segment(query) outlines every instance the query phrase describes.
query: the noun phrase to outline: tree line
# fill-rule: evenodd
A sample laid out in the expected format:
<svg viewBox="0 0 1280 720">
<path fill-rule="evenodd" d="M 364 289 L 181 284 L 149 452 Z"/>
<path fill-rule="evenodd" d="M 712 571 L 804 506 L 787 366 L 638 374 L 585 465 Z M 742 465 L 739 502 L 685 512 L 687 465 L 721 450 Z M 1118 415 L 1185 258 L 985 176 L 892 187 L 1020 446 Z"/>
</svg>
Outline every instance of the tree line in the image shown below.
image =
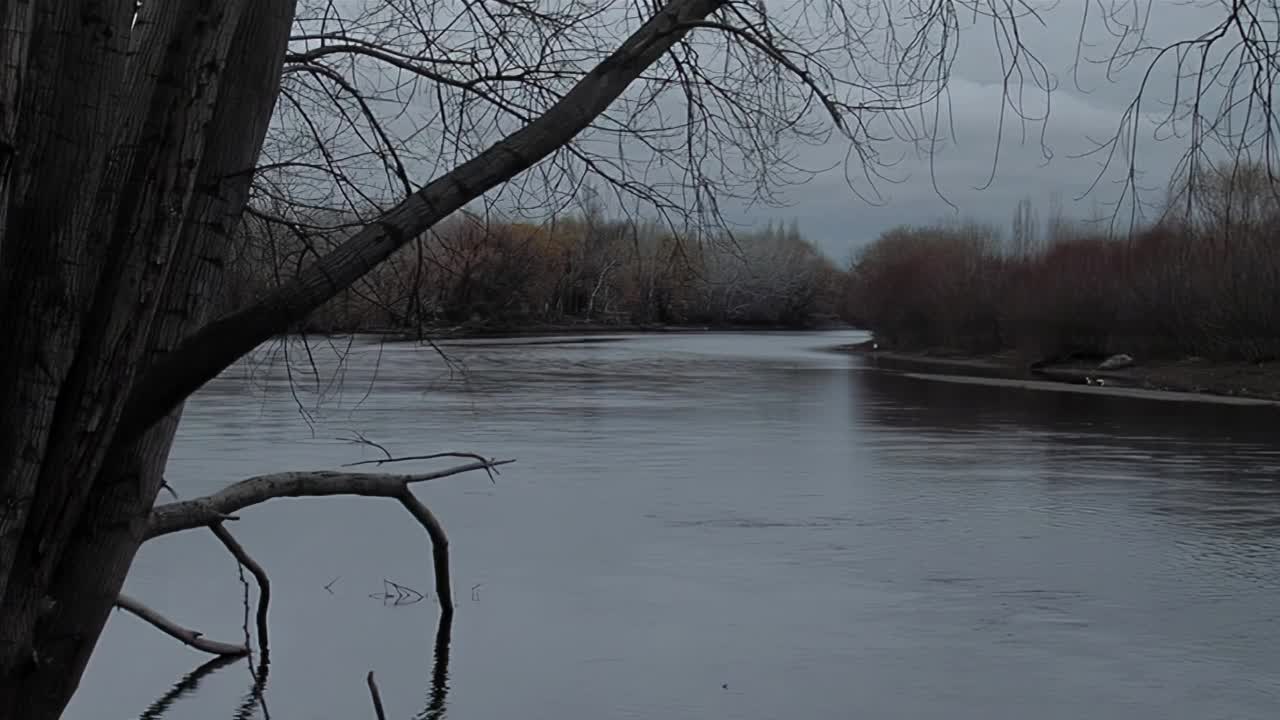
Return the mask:
<svg viewBox="0 0 1280 720">
<path fill-rule="evenodd" d="M 838 320 L 846 273 L 802 234 L 797 224 L 769 224 L 760 229 L 704 235 L 678 232 L 655 220 L 608 217 L 601 209 L 589 206 L 582 211 L 535 224 L 460 213 L 407 245 L 355 284 L 310 314 L 299 326 L 303 331 L 329 333 L 364 332 L 498 331 L 533 327 L 591 325 L 615 326 L 810 327 Z M 346 239 L 349 224 L 330 217 L 327 227 L 250 217 L 240 230 L 242 250 L 232 262 L 220 304 L 233 308 L 251 302 L 292 277 L 307 255 L 322 253 Z"/>
<path fill-rule="evenodd" d="M 1160 219 L 1135 231 L 1112 233 L 1091 223 L 1069 221 L 1056 212 L 1041 226 L 1028 202 L 1020 205 L 1008 234 L 993 226 L 974 223 L 891 229 L 862 251 L 850 267 L 847 302 L 850 314 L 886 345 L 902 349 L 945 348 L 977 353 L 1017 350 L 1037 359 L 1073 354 L 1097 355 L 1123 352 L 1151 356 L 1260 361 L 1280 358 L 1280 199 L 1269 167 L 1254 164 L 1215 167 L 1172 186 Z"/>
</svg>

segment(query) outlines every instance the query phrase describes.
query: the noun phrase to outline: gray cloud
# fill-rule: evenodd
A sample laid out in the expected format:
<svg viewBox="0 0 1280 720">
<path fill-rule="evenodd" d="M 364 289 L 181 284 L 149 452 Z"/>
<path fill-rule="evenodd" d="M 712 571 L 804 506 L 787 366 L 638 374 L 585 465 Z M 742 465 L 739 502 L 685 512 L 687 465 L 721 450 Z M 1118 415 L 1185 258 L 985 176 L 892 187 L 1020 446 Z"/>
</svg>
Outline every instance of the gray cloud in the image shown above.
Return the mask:
<svg viewBox="0 0 1280 720">
<path fill-rule="evenodd" d="M 1062 0 L 1054 4 L 1029 0 L 1042 8 L 1040 19 L 1022 18 L 1018 36 L 1044 68 L 1055 86 L 1046 109 L 1044 96 L 1032 85 L 1008 88 L 1031 116 L 1048 115 L 1048 121 L 1022 124 L 1009 112 L 1003 132 L 996 132 L 1001 108 L 1007 100 L 999 45 L 988 20 L 964 19 L 935 154 L 903 142 L 888 142 L 877 148 L 883 158 L 894 161 L 884 172 L 897 181 L 877 183 L 881 203 L 869 204 L 850 191 L 839 168 L 781 193 L 786 208 L 748 208 L 725 201 L 722 206 L 734 220 L 747 224 L 793 219 L 832 256 L 840 259 L 894 225 L 965 219 L 1006 225 L 1016 203 L 1028 197 L 1044 216 L 1055 198 L 1069 216 L 1083 218 L 1108 213 L 1123 194 L 1115 182 L 1129 166 L 1121 157 L 1092 192 L 1082 199 L 1100 173 L 1102 157 L 1081 155 L 1120 130 L 1124 112 L 1138 92 L 1146 61 L 1119 68 L 1102 62 L 1116 46 L 1115 19 L 1101 16 L 1101 7 L 1146 7 L 1147 0 Z M 1135 19 L 1145 25 L 1145 43 L 1156 45 L 1194 37 L 1220 22 L 1225 12 L 1220 1 L 1149 0 L 1153 12 Z M 409 163 L 416 180 L 424 180 L 446 169 L 454 159 L 432 151 L 441 145 L 431 125 L 438 114 L 426 92 L 411 101 L 414 110 L 388 119 L 394 135 L 420 151 L 420 158 Z M 1144 121 L 1136 158 L 1149 199 L 1158 197 L 1184 147 L 1177 139 L 1158 142 L 1152 137 L 1153 121 Z M 828 167 L 847 155 L 848 144 L 838 138 L 821 147 L 796 147 L 797 162 L 808 167 Z M 670 181 L 671 169 L 646 164 L 647 152 L 638 142 L 624 142 L 621 150 L 631 168 L 642 167 L 642 179 L 652 182 Z M 1148 111 L 1160 111 L 1158 100 L 1169 97 L 1175 68 L 1165 63 L 1150 78 Z M 633 4 L 624 2 L 612 7 L 621 21 L 600 27 L 605 34 L 626 32 L 636 20 L 622 11 Z M 510 129 L 509 122 L 481 125 L 474 148 Z M 673 87 L 662 100 L 673 118 L 683 117 L 683 93 Z M 511 205 L 520 185 L 514 182 L 505 192 Z M 998 157 L 996 172 L 988 187 L 984 186 Z M 602 154 L 617 153 L 616 144 L 601 149 Z M 610 38 L 596 38 L 603 53 Z M 870 190 L 863 181 L 856 186 L 867 196 Z M 920 0 L 888 0 L 901 6 Z M 708 53 L 703 62 L 716 62 Z M 847 168 L 856 177 L 860 168 Z"/>
<path fill-rule="evenodd" d="M 852 195 L 841 172 L 828 173 L 785 193 L 786 209 L 739 210 L 736 217 L 747 223 L 766 217 L 792 218 L 831 255 L 840 259 L 893 225 L 967 219 L 1006 225 L 1018 201 L 1028 197 L 1044 216 L 1055 197 L 1069 217 L 1088 218 L 1111 213 L 1123 196 L 1120 181 L 1129 164 L 1120 156 L 1095 187 L 1105 156 L 1082 156 L 1121 129 L 1123 114 L 1138 93 L 1147 61 L 1109 68 L 1100 62 L 1115 48 L 1116 40 L 1094 6 L 1085 29 L 1082 62 L 1076 62 L 1084 0 L 1060 3 L 1042 12 L 1043 25 L 1028 19 L 1019 24 L 1023 40 L 1056 83 L 1050 96 L 1046 122 L 1021 123 L 1008 112 L 1003 134 L 996 133 L 1004 94 L 1001 65 L 989 24 L 965 25 L 949 88 L 949 117 L 943 117 L 943 132 L 933 157 L 896 142 L 880 149 L 886 157 L 902 159 L 888 173 L 901 181 L 879 184 L 883 202 L 871 206 Z M 1224 9 L 1216 3 L 1192 3 L 1155 0 L 1144 38 L 1151 45 L 1195 37 L 1221 21 Z M 1135 159 L 1147 200 L 1157 200 L 1186 145 L 1177 138 L 1159 140 L 1153 135 L 1155 116 L 1144 112 Z M 1175 68 L 1167 61 L 1148 80 L 1146 109 L 1157 114 L 1164 109 L 1159 101 L 1171 97 Z M 803 148 L 802 159 L 816 166 L 845 151 L 847 147 L 841 141 L 821 148 Z M 1045 97 L 1029 83 L 1021 96 L 1028 115 L 1045 116 Z M 985 189 L 993 163 L 998 159 L 995 177 Z M 1053 156 L 1046 162 L 1040 139 Z"/>
</svg>

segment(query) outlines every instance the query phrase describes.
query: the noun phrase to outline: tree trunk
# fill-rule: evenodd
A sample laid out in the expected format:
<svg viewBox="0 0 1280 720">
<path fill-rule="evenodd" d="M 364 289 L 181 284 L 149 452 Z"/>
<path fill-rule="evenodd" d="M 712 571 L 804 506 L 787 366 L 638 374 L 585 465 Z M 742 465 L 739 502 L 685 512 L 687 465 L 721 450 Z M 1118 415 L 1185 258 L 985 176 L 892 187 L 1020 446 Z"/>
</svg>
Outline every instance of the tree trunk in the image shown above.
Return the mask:
<svg viewBox="0 0 1280 720">
<path fill-rule="evenodd" d="M 144 534 L 180 411 L 176 409 L 132 443 L 112 445 L 111 422 L 123 406 L 130 378 L 205 322 L 209 300 L 220 281 L 230 233 L 246 201 L 251 173 L 273 110 L 294 1 L 253 2 L 243 18 L 238 17 L 242 4 L 224 2 L 211 17 L 204 2 L 147 4 L 134 41 L 140 49 L 165 51 L 136 57 L 127 110 L 141 117 L 134 142 L 126 119 L 115 147 L 149 150 L 119 153 L 107 174 L 113 186 L 98 195 L 99 212 L 116 220 L 110 237 L 116 265 L 104 272 L 77 356 L 60 392 L 76 402 L 58 404 L 62 425 L 48 435 L 49 446 L 39 467 L 40 490 L 24 507 L 33 508 L 19 542 L 33 547 L 24 574 L 0 574 L 13 579 L 0 614 L 5 633 L 0 663 L 0 716 L 56 719 L 71 696 Z M 236 83 L 219 84 L 216 75 L 235 77 Z M 6 543 L 20 560 L 29 555 Z"/>
<path fill-rule="evenodd" d="M 294 10 L 294 0 L 253 3 L 247 10 L 227 56 L 226 75 L 239 81 L 223 88 L 211 120 L 206 153 L 195 180 L 195 194 L 179 244 L 190 249 L 177 260 L 164 295 L 166 304 L 151 331 L 146 357 L 154 359 L 173 349 L 179 341 L 206 321 L 210 297 L 218 296 L 231 232 L 248 197 L 251 174 L 273 111 L 285 46 Z M 63 705 L 73 694 L 145 533 L 149 512 L 162 486 L 164 469 L 180 409 L 146 432 L 138 442 L 113 452 L 94 483 L 94 496 L 75 531 L 74 539 L 56 571 L 51 597 L 71 599 L 58 605 L 37 629 L 36 648 L 43 662 L 27 690 L 37 697 L 61 698 Z"/>
</svg>

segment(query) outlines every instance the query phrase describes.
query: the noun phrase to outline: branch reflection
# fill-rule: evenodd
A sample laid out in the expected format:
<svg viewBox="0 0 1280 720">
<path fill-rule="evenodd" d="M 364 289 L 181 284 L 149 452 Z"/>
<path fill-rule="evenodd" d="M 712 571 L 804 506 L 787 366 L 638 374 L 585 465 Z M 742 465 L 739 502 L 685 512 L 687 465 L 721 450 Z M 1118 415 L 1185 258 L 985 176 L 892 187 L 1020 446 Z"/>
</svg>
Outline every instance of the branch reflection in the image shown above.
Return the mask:
<svg viewBox="0 0 1280 720">
<path fill-rule="evenodd" d="M 139 720 L 160 720 L 177 701 L 195 691 L 198 687 L 202 680 L 220 669 L 236 662 L 241 658 L 230 656 L 218 656 L 204 663 L 185 675 L 166 692 L 158 698 L 139 715 Z"/>
<path fill-rule="evenodd" d="M 452 618 L 448 616 L 441 616 L 437 628 L 427 706 L 415 716 L 415 720 L 439 720 L 446 716 L 449 685 L 449 674 L 448 670 L 452 627 Z"/>
</svg>

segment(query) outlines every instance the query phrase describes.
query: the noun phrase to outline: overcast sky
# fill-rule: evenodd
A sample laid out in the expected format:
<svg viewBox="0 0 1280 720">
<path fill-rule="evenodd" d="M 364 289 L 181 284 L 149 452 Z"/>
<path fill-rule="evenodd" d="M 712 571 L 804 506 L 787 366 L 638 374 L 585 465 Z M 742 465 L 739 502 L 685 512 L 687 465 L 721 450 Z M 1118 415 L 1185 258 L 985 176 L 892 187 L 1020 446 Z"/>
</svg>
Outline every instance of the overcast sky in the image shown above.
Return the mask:
<svg viewBox="0 0 1280 720">
<path fill-rule="evenodd" d="M 1017 201 L 1028 196 L 1044 218 L 1055 195 L 1069 215 L 1082 218 L 1111 213 L 1121 189 L 1112 182 L 1106 182 L 1078 202 L 1099 172 L 1099 157 L 1073 157 L 1094 147 L 1090 139 L 1110 138 L 1120 127 L 1122 113 L 1135 95 L 1147 63 L 1137 64 L 1108 81 L 1098 65 L 1084 64 L 1077 76 L 1086 93 L 1076 88 L 1073 68 L 1084 0 L 1065 0 L 1042 13 L 1043 27 L 1029 20 L 1020 24 L 1026 43 L 1058 81 L 1043 138 L 1054 156 L 1046 163 L 1040 145 L 1038 126 L 1029 126 L 1025 143 L 1018 125 L 1006 126 L 995 181 L 985 190 L 975 189 L 987 182 L 997 147 L 996 128 L 1001 101 L 1000 68 L 989 24 L 962 30 L 959 53 L 949 87 L 955 140 L 934 155 L 934 173 L 942 192 L 958 209 L 950 207 L 933 188 L 927 159 L 902 146 L 885 154 L 906 153 L 893 173 L 906 179 L 899 183 L 881 183 L 882 204 L 872 206 L 852 196 L 841 173 L 829 173 L 786 193 L 790 208 L 737 212 L 746 221 L 762 217 L 796 218 L 805 232 L 837 260 L 848 258 L 850 251 L 892 226 L 971 218 L 1007 226 Z M 1155 0 L 1147 38 L 1153 42 L 1195 37 L 1221 21 L 1224 11 L 1219 3 L 1190 3 L 1177 0 Z M 1186 143 L 1153 139 L 1153 125 L 1143 128 L 1137 158 L 1147 186 L 1163 185 Z M 1095 47 L 1086 52 L 1097 57 L 1115 45 L 1099 22 L 1091 22 L 1086 37 Z M 1152 82 L 1152 99 L 1168 98 L 1173 67 L 1159 66 Z M 804 149 L 817 162 L 844 152 L 835 142 L 832 147 Z M 1114 182 L 1127 167 L 1122 161 L 1107 178 Z"/>
<path fill-rule="evenodd" d="M 1123 190 L 1116 182 L 1128 169 L 1127 158 L 1118 158 L 1101 184 L 1081 199 L 1100 172 L 1100 156 L 1079 156 L 1115 134 L 1149 64 L 1145 59 L 1107 77 L 1103 67 L 1086 59 L 1106 57 L 1117 43 L 1103 16 L 1102 8 L 1128 9 L 1152 9 L 1141 19 L 1147 44 L 1158 45 L 1195 38 L 1216 26 L 1225 17 L 1224 0 L 979 0 L 996 5 L 1028 3 L 1040 10 L 1040 21 L 1024 17 L 1017 26 L 1023 44 L 1042 63 L 1054 83 L 1047 123 L 1022 125 L 1010 114 L 1001 139 L 996 133 L 1002 102 L 1002 68 L 989 19 L 964 17 L 948 90 L 946 133 L 931 159 L 904 142 L 880 143 L 877 148 L 883 158 L 898 161 L 888 172 L 899 182 L 878 182 L 880 202 L 872 205 L 849 190 L 842 167 L 786 191 L 781 198 L 789 207 L 750 209 L 724 202 L 721 206 L 733 220 L 746 224 L 793 220 L 833 258 L 840 261 L 893 225 L 975 220 L 1007 227 L 1017 202 L 1027 197 L 1044 221 L 1055 201 L 1068 216 L 1081 219 L 1110 217 Z M 430 93 L 420 93 L 410 104 L 383 103 L 399 146 L 418 148 L 420 159 L 409 163 L 415 181 L 424 182 L 458 161 L 428 133 L 436 124 Z M 1151 190 L 1147 199 L 1157 200 L 1186 148 L 1185 139 L 1155 140 L 1153 122 L 1141 124 L 1137 154 L 1138 182 Z M 851 14 L 859 7 L 881 8 L 880 0 L 786 0 L 765 0 L 782 24 L 804 6 L 810 20 L 822 21 L 823 3 L 841 3 Z M 628 33 L 635 29 L 637 0 L 620 0 L 608 6 L 618 15 L 591 27 L 601 33 L 597 49 L 601 55 L 615 45 L 604 35 Z M 1146 110 L 1157 116 L 1172 87 L 1175 67 L 1169 62 L 1156 67 L 1148 82 Z M 847 142 L 838 138 L 821 147 L 799 147 L 798 162 L 811 168 L 833 165 L 846 156 Z M 486 125 L 490 137 L 474 137 L 460 156 L 469 156 L 516 126 L 510 117 L 504 123 Z M 1027 85 L 1023 105 L 1031 114 L 1044 114 L 1044 93 Z M 933 3 L 922 0 L 882 0 L 906 20 L 905 7 Z M 623 149 L 625 155 L 644 156 L 644 147 L 635 142 Z M 1084 63 L 1076 63 L 1080 36 L 1085 39 Z M 998 153 L 1000 159 L 993 181 L 984 189 Z M 1090 15 L 1082 34 L 1080 25 L 1087 2 Z M 669 91 L 678 105 L 684 100 L 677 87 Z M 973 4 L 971 0 L 954 0 L 957 7 Z M 585 52 L 585 63 L 599 57 Z M 627 158 L 644 166 L 644 157 Z M 1042 140 L 1052 157 L 1046 161 Z M 359 5 L 373 0 L 350 0 Z M 709 28 L 694 33 L 717 33 Z"/>
</svg>

